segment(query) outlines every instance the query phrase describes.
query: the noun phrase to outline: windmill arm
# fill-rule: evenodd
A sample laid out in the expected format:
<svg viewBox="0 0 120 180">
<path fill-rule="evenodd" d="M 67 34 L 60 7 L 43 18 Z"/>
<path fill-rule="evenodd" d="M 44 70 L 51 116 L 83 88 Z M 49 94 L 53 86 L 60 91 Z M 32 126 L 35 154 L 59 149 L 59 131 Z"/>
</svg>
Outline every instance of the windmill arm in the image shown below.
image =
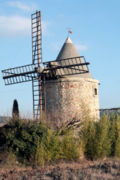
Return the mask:
<svg viewBox="0 0 120 180">
<path fill-rule="evenodd" d="M 90 64 L 88 61 L 87 63 L 84 56 L 79 56 L 77 57 L 68 58 L 59 60 L 45 62 L 44 64 L 51 70 L 63 69 L 67 68 L 68 69 L 72 69 L 77 70 L 81 72 L 82 71 L 89 71 L 88 66 Z"/>
<path fill-rule="evenodd" d="M 64 59 L 54 60 L 45 62 L 42 64 L 48 64 L 54 62 L 52 63 L 65 61 L 69 60 L 70 61 L 74 60 L 78 59 L 76 60 L 84 59 L 84 60 L 86 63 L 85 58 L 84 56 L 76 56 L 78 57 L 73 57 Z"/>
<path fill-rule="evenodd" d="M 20 83 L 30 81 L 32 81 L 32 77 L 33 78 L 37 77 L 36 69 L 36 65 L 34 64 L 30 64 L 30 65 L 15 67 L 17 68 L 13 68 L 2 70 L 3 78 L 5 82 L 5 85 L 8 85 Z"/>
<path fill-rule="evenodd" d="M 9 75 L 5 75 L 4 74 L 3 79 L 6 79 L 16 77 L 23 76 L 28 77 L 32 77 L 31 74 L 32 76 L 35 72 L 36 71 L 32 71 L 21 73 L 16 73 L 18 74 L 14 73 L 12 73 L 5 71 L 7 72 L 2 72 L 8 74 L 11 74 Z"/>
<path fill-rule="evenodd" d="M 46 69 L 45 67 L 44 72 L 45 72 L 49 71 L 48 76 L 49 74 L 49 78 L 56 78 L 68 75 L 72 75 L 79 74 L 88 73 L 89 71 L 88 66 L 90 63 L 86 61 L 84 56 L 79 56 L 77 57 L 68 58 L 64 59 L 58 60 L 46 62 L 44 64 L 46 65 Z"/>
<path fill-rule="evenodd" d="M 79 66 L 89 65 L 91 63 L 87 62 L 85 63 L 74 64 L 66 65 L 53 65 L 49 68 L 47 68 L 43 71 L 51 70 L 54 70 L 66 68 L 70 68 L 74 69 Z M 82 70 L 78 68 L 77 70 Z"/>
</svg>

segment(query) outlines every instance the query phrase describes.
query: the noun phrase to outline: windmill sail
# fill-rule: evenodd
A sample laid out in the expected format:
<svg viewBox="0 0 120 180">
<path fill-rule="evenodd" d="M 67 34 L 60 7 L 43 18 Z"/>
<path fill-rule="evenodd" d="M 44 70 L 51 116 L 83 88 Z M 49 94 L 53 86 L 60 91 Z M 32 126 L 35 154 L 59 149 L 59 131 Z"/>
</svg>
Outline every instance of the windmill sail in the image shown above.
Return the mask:
<svg viewBox="0 0 120 180">
<path fill-rule="evenodd" d="M 42 34 L 41 19 L 41 12 L 39 11 L 35 11 L 37 12 L 31 15 L 32 32 L 32 63 L 34 64 L 38 63 L 38 65 L 39 67 L 42 62 Z"/>
<path fill-rule="evenodd" d="M 32 30 L 32 63 L 35 64 L 37 63 L 38 64 L 38 68 L 40 68 L 42 61 L 42 35 L 41 18 L 41 13 L 40 11 L 36 11 L 36 13 L 32 14 L 31 18 Z M 33 100 L 33 114 L 35 119 L 39 119 L 40 115 L 42 112 L 44 108 L 44 102 L 43 87 L 43 83 L 40 75 L 39 74 L 37 79 L 33 78 L 32 81 Z"/>
<path fill-rule="evenodd" d="M 32 79 L 37 77 L 36 69 L 36 65 L 30 64 L 29 65 L 21 66 L 13 68 L 9 68 L 9 69 L 2 70 L 3 78 L 5 82 L 5 85 L 9 85 L 14 84 L 25 82 L 32 81 Z"/>
<path fill-rule="evenodd" d="M 41 13 L 40 11 L 36 11 L 35 13 L 31 15 L 32 34 L 32 64 L 17 67 L 13 68 L 6 69 L 2 71 L 4 82 L 5 80 L 5 85 L 17 84 L 20 83 L 25 82 L 32 81 L 33 99 L 33 115 L 35 119 L 39 119 L 40 115 L 40 114 L 44 108 L 43 89 L 43 73 L 43 68 L 41 68 L 42 58 L 42 36 L 41 17 Z M 38 72 L 38 68 L 39 70 L 41 72 Z"/>
</svg>

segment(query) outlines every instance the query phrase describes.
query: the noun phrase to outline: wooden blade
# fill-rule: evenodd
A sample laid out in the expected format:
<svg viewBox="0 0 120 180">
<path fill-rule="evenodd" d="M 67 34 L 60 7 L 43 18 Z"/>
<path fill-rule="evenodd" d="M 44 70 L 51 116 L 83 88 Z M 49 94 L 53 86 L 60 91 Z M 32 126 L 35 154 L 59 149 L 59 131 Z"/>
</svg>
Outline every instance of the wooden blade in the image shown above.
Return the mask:
<svg viewBox="0 0 120 180">
<path fill-rule="evenodd" d="M 42 63 L 42 33 L 41 18 L 41 13 L 40 11 L 36 11 L 36 13 L 32 14 L 31 18 L 32 30 L 32 62 L 33 64 L 37 63 L 40 68 L 40 64 Z"/>
<path fill-rule="evenodd" d="M 33 77 L 34 79 L 37 78 L 38 74 L 37 76 L 36 66 L 38 65 L 34 65 L 30 64 L 30 65 L 21 66 L 13 68 L 2 70 L 3 78 L 5 82 L 5 85 L 9 85 L 14 84 L 25 82 L 32 81 Z"/>
<path fill-rule="evenodd" d="M 36 120 L 40 119 L 40 115 L 42 115 L 42 112 L 45 111 L 45 101 L 44 86 L 44 80 L 41 80 L 41 78 L 39 75 L 38 79 L 34 79 L 32 80 L 32 84 L 33 100 L 33 113 L 34 119 L 38 119 Z"/>
<path fill-rule="evenodd" d="M 89 62 L 86 62 L 86 61 L 83 56 L 79 57 L 76 57 L 64 59 L 53 61 L 46 62 L 44 63 L 47 67 L 43 70 L 45 71 L 43 72 L 48 71 L 50 72 L 48 73 L 50 78 L 55 77 L 53 78 L 57 77 L 56 78 L 64 76 L 71 75 L 80 74 L 89 73 L 89 69 L 88 68 Z"/>
</svg>

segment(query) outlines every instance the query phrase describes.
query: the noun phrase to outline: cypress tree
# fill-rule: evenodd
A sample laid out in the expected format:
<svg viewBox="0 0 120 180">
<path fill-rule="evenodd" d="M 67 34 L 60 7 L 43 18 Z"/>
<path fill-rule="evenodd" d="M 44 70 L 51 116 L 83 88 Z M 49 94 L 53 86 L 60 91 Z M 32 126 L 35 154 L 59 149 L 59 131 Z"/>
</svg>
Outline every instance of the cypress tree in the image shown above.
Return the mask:
<svg viewBox="0 0 120 180">
<path fill-rule="evenodd" d="M 12 116 L 14 118 L 19 118 L 19 108 L 17 100 L 15 99 L 13 102 Z"/>
</svg>

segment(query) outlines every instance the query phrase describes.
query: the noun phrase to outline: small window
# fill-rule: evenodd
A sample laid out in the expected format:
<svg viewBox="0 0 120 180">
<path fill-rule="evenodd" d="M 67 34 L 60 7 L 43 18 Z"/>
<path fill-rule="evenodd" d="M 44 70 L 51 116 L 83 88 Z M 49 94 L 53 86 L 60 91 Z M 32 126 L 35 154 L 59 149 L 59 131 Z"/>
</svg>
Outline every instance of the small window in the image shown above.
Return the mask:
<svg viewBox="0 0 120 180">
<path fill-rule="evenodd" d="M 95 88 L 94 91 L 94 95 L 97 95 L 97 88 Z"/>
</svg>

